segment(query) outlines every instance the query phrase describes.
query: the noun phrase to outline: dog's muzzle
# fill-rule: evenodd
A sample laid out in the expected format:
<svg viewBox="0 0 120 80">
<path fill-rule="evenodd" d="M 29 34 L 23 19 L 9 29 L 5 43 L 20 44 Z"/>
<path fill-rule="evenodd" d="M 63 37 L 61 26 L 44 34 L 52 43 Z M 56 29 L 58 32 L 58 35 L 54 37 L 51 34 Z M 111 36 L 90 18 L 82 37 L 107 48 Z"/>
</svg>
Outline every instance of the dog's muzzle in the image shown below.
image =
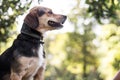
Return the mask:
<svg viewBox="0 0 120 80">
<path fill-rule="evenodd" d="M 63 27 L 63 25 L 65 21 L 67 18 L 67 16 L 63 15 L 62 16 L 62 17 L 59 21 L 59 22 L 51 20 L 48 21 L 48 25 L 52 26 L 50 27 L 55 27 L 59 28 Z"/>
</svg>

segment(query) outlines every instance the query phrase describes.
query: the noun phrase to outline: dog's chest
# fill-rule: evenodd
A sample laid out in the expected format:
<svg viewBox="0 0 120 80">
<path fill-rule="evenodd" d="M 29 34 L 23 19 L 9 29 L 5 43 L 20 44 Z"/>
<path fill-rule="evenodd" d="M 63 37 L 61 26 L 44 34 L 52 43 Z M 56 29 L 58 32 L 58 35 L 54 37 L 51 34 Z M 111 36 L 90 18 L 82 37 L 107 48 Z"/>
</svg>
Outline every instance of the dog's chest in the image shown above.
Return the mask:
<svg viewBox="0 0 120 80">
<path fill-rule="evenodd" d="M 38 50 L 37 51 L 38 56 L 36 57 L 32 57 L 30 58 L 26 57 L 22 57 L 20 60 L 20 61 L 23 65 L 22 66 L 23 70 L 27 72 L 24 73 L 26 73 L 26 77 L 29 76 L 34 76 L 37 72 L 40 67 L 43 67 L 44 69 L 45 65 L 45 61 L 43 56 L 44 54 L 43 46 L 41 43 L 40 46 Z M 34 53 L 34 48 L 33 51 Z"/>
<path fill-rule="evenodd" d="M 36 64 L 36 68 L 33 74 L 35 74 L 38 70 L 40 67 L 44 67 L 44 62 L 45 62 L 44 58 L 43 54 L 44 56 L 44 52 L 43 45 L 41 43 L 40 46 L 37 52 L 38 56 L 38 58 L 37 56 L 35 63 L 34 61 L 32 66 L 34 67 Z"/>
</svg>

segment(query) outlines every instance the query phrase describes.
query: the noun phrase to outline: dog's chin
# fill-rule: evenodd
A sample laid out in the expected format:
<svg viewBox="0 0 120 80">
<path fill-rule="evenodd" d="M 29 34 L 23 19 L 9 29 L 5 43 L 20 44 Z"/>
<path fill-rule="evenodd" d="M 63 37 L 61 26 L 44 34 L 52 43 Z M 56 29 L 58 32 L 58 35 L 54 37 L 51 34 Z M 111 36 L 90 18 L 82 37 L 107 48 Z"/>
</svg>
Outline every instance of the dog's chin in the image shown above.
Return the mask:
<svg viewBox="0 0 120 80">
<path fill-rule="evenodd" d="M 48 25 L 54 28 L 55 29 L 59 29 L 63 27 L 63 24 L 61 23 L 50 20 L 48 21 Z"/>
</svg>

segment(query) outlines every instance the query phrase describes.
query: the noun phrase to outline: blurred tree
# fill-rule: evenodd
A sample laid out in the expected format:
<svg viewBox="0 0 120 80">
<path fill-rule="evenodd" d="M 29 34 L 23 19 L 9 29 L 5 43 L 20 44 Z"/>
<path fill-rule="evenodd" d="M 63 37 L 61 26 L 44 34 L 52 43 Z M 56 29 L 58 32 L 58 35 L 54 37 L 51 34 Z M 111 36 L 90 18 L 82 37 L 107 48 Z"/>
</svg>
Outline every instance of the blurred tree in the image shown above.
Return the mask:
<svg viewBox="0 0 120 80">
<path fill-rule="evenodd" d="M 100 65 L 101 67 L 99 68 L 103 75 L 106 75 L 106 79 L 104 80 L 110 80 L 115 75 L 115 71 L 116 73 L 120 68 L 120 55 L 119 57 L 120 53 L 120 27 L 119 27 L 115 24 L 107 24 L 100 27 L 102 28 L 101 33 L 98 37 L 99 37 L 100 42 L 99 42 L 100 44 L 98 49 L 101 54 L 103 54 L 103 58 L 101 58 L 101 62 Z M 104 71 L 103 69 L 104 67 Z"/>
<path fill-rule="evenodd" d="M 11 34 L 12 32 L 11 28 L 12 30 L 13 27 L 13 23 L 14 25 L 15 20 L 18 16 L 23 14 L 25 11 L 26 10 L 28 9 L 30 4 L 31 4 L 31 1 L 23 1 L 23 2 L 19 0 L 1 0 L 0 3 L 0 34 L 1 38 L 0 36 L 0 42 L 6 42 L 7 38 L 11 35 L 13 34 Z"/>
<path fill-rule="evenodd" d="M 81 8 L 80 5 L 80 0 L 76 0 L 76 4 L 71 11 L 71 12 L 69 15 L 69 19 L 72 24 L 70 24 L 74 26 L 74 30 L 75 31 L 66 33 L 66 37 L 64 34 L 64 36 L 59 34 L 60 35 L 54 36 L 57 38 L 51 38 L 53 39 L 49 42 L 51 43 L 53 43 L 48 46 L 48 52 L 55 56 L 57 58 L 55 59 L 52 57 L 49 61 L 50 64 L 54 66 L 51 68 L 48 65 L 48 70 L 51 70 L 47 72 L 49 74 L 46 76 L 46 80 L 103 80 L 100 73 L 97 69 L 99 65 L 99 62 L 98 57 L 96 51 L 96 47 L 93 43 L 93 39 L 94 40 L 96 36 L 93 30 L 94 28 L 95 23 L 96 23 L 94 18 L 89 17 L 89 14 L 87 13 L 87 9 L 84 7 Z M 53 63 L 51 62 L 54 61 Z M 54 75 L 49 75 L 52 74 Z M 54 65 L 53 64 L 54 62 Z"/>
<path fill-rule="evenodd" d="M 15 28 L 16 30 L 15 26 L 16 28 L 15 22 L 16 18 L 20 15 L 24 14 L 24 13 L 29 7 L 32 1 L 33 0 L 23 0 L 25 1 L 17 0 L 0 0 L 0 53 L 2 51 L 1 48 L 2 46 L 2 50 L 4 45 L 5 45 L 4 42 L 6 42 L 6 44 L 9 37 L 14 35 L 15 33 L 16 35 L 16 31 Z M 38 0 L 39 3 L 41 0 Z"/>
<path fill-rule="evenodd" d="M 107 24 L 108 22 L 111 24 L 105 25 L 102 27 L 101 26 L 102 30 L 103 28 L 101 36 L 103 37 L 99 36 L 100 40 L 100 45 L 101 43 L 100 47 L 103 48 L 104 51 L 102 52 L 102 49 L 101 52 L 103 53 L 107 55 L 105 58 L 106 58 L 107 63 L 111 63 L 109 64 L 107 64 L 106 67 L 106 71 L 110 71 L 112 73 L 108 75 L 106 72 L 102 71 L 104 72 L 102 72 L 104 75 L 105 72 L 107 76 L 109 76 L 109 78 L 105 80 L 109 80 L 113 77 L 110 76 L 113 76 L 114 71 L 117 71 L 120 69 L 120 50 L 119 52 L 120 48 L 120 41 L 119 43 L 120 37 L 119 38 L 120 34 L 120 14 L 119 16 L 120 10 L 120 0 L 86 0 L 86 2 L 89 6 L 87 11 L 89 11 L 87 12 L 92 14 L 89 16 L 94 16 L 100 24 L 101 23 L 106 23 L 105 19 L 106 20 L 108 20 Z M 103 65 L 105 64 L 103 63 L 101 63 L 101 68 L 102 66 Z M 108 60 L 107 62 L 107 59 L 111 59 L 112 60 Z M 107 68 L 108 66 L 109 65 L 109 68 Z M 114 68 L 114 70 L 112 69 Z M 113 65 L 113 68 L 112 67 Z"/>
<path fill-rule="evenodd" d="M 109 21 L 114 23 L 118 25 L 120 25 L 120 15 L 119 17 L 120 9 L 120 0 L 86 0 L 86 3 L 89 5 L 88 12 L 93 14 L 90 16 L 94 16 L 98 21 L 98 22 L 103 23 L 101 22 L 105 23 L 101 20 L 105 19 L 109 19 Z"/>
<path fill-rule="evenodd" d="M 73 63 L 78 61 L 79 62 L 77 63 L 82 63 L 83 67 L 82 68 L 83 72 L 82 73 L 82 77 L 83 79 L 86 78 L 86 80 L 90 80 L 88 79 L 92 80 L 96 79 L 98 80 L 102 80 L 102 78 L 100 78 L 100 76 L 99 72 L 95 69 L 98 68 L 99 62 L 96 55 L 97 55 L 96 51 L 96 47 L 94 43 L 93 45 L 93 40 L 94 40 L 96 36 L 93 30 L 96 22 L 94 19 L 95 18 L 90 17 L 89 14 L 88 12 L 87 14 L 87 8 L 85 6 L 81 8 L 80 5 L 81 7 L 80 2 L 80 0 L 77 0 L 77 4 L 72 10 L 69 16 L 70 20 L 75 27 L 74 32 L 74 33 L 69 34 L 69 39 L 68 44 L 70 44 L 66 47 L 70 47 L 71 45 L 71 48 L 70 48 L 68 53 L 71 53 L 67 55 L 70 55 L 72 56 L 70 57 L 72 58 L 67 57 L 72 60 L 74 61 L 73 62 Z M 91 66 L 92 70 L 93 68 L 95 72 L 99 74 L 97 76 L 95 75 L 90 79 L 91 78 L 87 78 L 91 75 L 88 73 L 92 72 L 90 68 Z M 75 47 L 74 45 L 78 45 L 80 47 Z M 74 56 L 76 54 L 77 54 L 75 58 Z M 76 44 L 72 44 L 72 42 L 74 43 Z M 73 34 L 76 33 L 78 34 Z M 73 55 L 70 54 L 75 54 Z M 76 61 L 73 60 L 78 60 Z M 72 40 L 74 41 L 71 41 Z M 73 52 L 74 51 L 76 52 Z"/>
</svg>

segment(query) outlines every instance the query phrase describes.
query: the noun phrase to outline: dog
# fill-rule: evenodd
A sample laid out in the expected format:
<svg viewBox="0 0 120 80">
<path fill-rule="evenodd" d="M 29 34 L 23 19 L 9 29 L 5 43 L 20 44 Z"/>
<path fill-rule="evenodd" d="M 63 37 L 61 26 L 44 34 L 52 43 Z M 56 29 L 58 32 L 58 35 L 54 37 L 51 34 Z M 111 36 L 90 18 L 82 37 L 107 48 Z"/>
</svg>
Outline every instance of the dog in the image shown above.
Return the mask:
<svg viewBox="0 0 120 80">
<path fill-rule="evenodd" d="M 44 80 L 45 63 L 45 53 L 43 47 L 44 42 L 43 41 L 43 34 L 47 31 L 58 29 L 62 28 L 65 21 L 67 17 L 67 16 L 59 14 L 54 14 L 51 9 L 45 7 L 39 6 L 35 6 L 37 7 L 33 7 L 26 16 L 23 23 L 20 34 L 17 37 L 14 41 L 11 47 L 6 50 L 1 56 L 0 54 L 0 80 Z"/>
</svg>

